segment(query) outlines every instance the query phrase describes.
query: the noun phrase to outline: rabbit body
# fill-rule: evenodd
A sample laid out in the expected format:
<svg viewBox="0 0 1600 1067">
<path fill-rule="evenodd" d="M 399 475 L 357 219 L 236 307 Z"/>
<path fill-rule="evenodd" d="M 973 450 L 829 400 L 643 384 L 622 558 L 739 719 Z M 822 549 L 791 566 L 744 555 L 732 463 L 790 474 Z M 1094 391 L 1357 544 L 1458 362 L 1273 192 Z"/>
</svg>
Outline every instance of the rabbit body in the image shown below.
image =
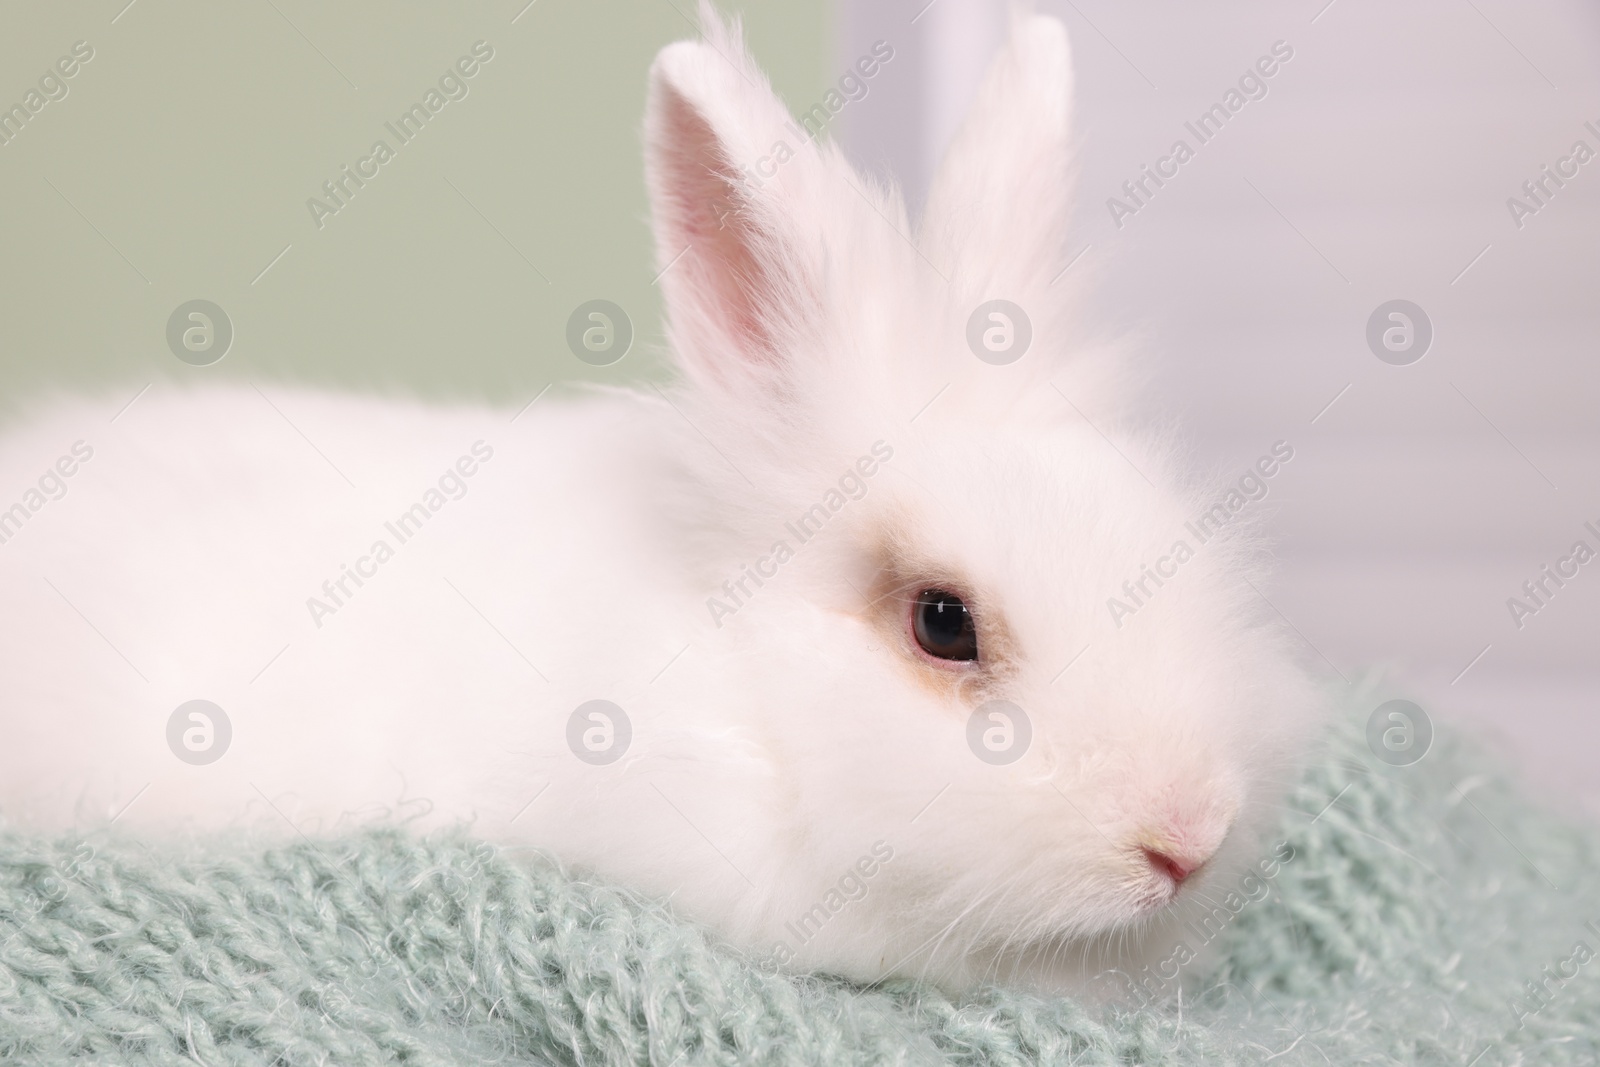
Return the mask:
<svg viewBox="0 0 1600 1067">
<path fill-rule="evenodd" d="M 375 818 L 453 825 L 664 897 L 743 949 L 788 968 L 825 970 L 863 981 L 910 973 L 958 990 L 991 979 L 1076 989 L 1099 970 L 1166 956 L 1191 899 L 1254 861 L 1318 702 L 1280 634 L 1263 622 L 1246 539 L 1218 535 L 1121 619 L 1106 604 L 1173 547 L 1205 498 L 1182 485 L 1170 448 L 1123 432 L 1115 365 L 1078 341 L 1061 294 L 1069 79 L 1065 34 L 1052 19 L 1020 18 L 912 233 L 895 196 L 861 181 L 831 149 L 806 144 L 759 186 L 739 162 L 768 155 L 787 118 L 731 29 L 707 14 L 708 42 L 671 45 L 655 64 L 646 130 L 652 203 L 680 388 L 545 397 L 524 411 L 345 396 L 272 386 L 156 387 L 119 413 L 122 399 L 59 401 L 6 433 L 0 459 L 0 507 L 23 505 L 0 547 L 1 813 L 11 825 L 146 833 L 243 828 L 312 837 Z M 927 589 L 959 592 L 975 618 L 979 659 L 944 663 L 920 651 L 910 614 Z M 973 309 L 999 297 L 1029 309 L 1032 345 L 1010 365 L 982 361 L 967 341 Z M 228 719 L 225 752 L 204 763 L 220 725 L 178 714 L 190 700 L 211 701 Z"/>
</svg>

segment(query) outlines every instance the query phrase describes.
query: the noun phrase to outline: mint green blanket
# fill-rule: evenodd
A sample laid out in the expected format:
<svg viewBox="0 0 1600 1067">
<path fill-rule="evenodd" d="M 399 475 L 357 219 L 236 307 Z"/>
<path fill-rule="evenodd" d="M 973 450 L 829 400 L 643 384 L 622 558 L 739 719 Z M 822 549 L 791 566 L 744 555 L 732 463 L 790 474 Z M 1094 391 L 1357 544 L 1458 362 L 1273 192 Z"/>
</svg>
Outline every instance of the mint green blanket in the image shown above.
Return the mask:
<svg viewBox="0 0 1600 1067">
<path fill-rule="evenodd" d="M 162 853 L 107 835 L 56 843 L 10 834 L 0 840 L 0 1062 L 26 1064 L 651 1064 L 657 1067 L 710 1063 L 1225 1064 L 1596 1064 L 1600 1044 L 1600 836 L 1522 800 L 1483 756 L 1442 736 L 1420 764 L 1394 769 L 1371 758 L 1356 722 L 1335 732 L 1293 796 L 1281 831 L 1295 849 L 1258 900 L 1236 898 L 1213 932 L 1221 955 L 1173 970 L 1107 979 L 1131 990 L 1121 1008 L 992 991 L 958 1002 L 909 983 L 874 989 L 771 974 L 723 949 L 661 907 L 455 835 L 424 839 L 389 831 L 284 847 Z"/>
</svg>

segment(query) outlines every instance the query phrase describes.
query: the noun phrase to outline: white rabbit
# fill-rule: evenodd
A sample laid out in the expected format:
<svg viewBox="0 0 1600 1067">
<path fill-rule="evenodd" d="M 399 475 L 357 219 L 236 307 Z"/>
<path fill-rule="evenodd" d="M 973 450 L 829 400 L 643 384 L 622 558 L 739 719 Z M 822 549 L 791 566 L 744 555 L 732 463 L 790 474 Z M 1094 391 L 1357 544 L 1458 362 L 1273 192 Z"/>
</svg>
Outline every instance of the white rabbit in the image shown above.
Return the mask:
<svg viewBox="0 0 1600 1067">
<path fill-rule="evenodd" d="M 162 833 L 267 827 L 313 837 L 375 818 L 425 814 L 413 826 L 454 824 L 656 895 L 753 954 L 862 981 L 913 974 L 956 990 L 995 978 L 1072 989 L 1100 967 L 1134 965 L 1167 949 L 1183 909 L 1253 861 L 1318 703 L 1279 633 L 1265 625 L 1241 538 L 1212 539 L 1124 619 L 1106 604 L 1171 545 L 1203 503 L 1179 485 L 1168 450 L 1127 436 L 1110 362 L 1075 337 L 1062 293 L 1069 156 L 1069 50 L 1057 20 L 1019 15 L 912 231 L 897 197 L 861 179 L 833 148 L 801 139 L 732 28 L 705 9 L 705 40 L 666 47 L 651 71 L 645 139 L 657 251 L 682 388 L 543 399 L 521 413 L 251 386 L 152 389 L 123 410 L 127 395 L 58 402 L 8 433 L 0 453 L 0 811 L 10 827 Z M 1025 310 L 1032 340 L 1014 363 L 978 359 L 967 333 L 975 309 L 1000 298 Z M 746 170 L 782 142 L 790 153 L 765 177 Z M 978 326 L 1019 329 L 1014 312 Z"/>
</svg>

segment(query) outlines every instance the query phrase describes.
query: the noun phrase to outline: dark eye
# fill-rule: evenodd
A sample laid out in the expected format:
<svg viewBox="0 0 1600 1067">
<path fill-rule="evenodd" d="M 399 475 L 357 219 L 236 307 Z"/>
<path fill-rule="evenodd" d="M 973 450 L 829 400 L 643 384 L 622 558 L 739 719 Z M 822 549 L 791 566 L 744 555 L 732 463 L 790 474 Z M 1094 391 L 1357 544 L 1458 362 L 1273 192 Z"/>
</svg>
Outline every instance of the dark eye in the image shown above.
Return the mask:
<svg viewBox="0 0 1600 1067">
<path fill-rule="evenodd" d="M 977 635 L 971 612 L 960 597 L 942 589 L 928 589 L 919 594 L 913 606 L 912 627 L 914 636 L 921 649 L 935 658 L 954 661 L 968 661 L 978 659 Z"/>
</svg>

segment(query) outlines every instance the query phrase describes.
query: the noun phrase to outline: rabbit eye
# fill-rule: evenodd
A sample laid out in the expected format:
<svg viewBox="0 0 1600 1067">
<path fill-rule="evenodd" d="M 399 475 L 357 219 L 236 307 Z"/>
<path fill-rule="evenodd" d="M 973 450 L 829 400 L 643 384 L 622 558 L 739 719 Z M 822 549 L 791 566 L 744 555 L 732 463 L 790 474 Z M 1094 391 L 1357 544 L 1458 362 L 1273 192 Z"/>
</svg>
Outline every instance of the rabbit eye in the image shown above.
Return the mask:
<svg viewBox="0 0 1600 1067">
<path fill-rule="evenodd" d="M 971 612 L 960 597 L 943 589 L 927 589 L 919 594 L 912 607 L 912 632 L 919 646 L 929 655 L 939 659 L 955 661 L 969 661 L 978 659 L 977 635 Z"/>
</svg>

